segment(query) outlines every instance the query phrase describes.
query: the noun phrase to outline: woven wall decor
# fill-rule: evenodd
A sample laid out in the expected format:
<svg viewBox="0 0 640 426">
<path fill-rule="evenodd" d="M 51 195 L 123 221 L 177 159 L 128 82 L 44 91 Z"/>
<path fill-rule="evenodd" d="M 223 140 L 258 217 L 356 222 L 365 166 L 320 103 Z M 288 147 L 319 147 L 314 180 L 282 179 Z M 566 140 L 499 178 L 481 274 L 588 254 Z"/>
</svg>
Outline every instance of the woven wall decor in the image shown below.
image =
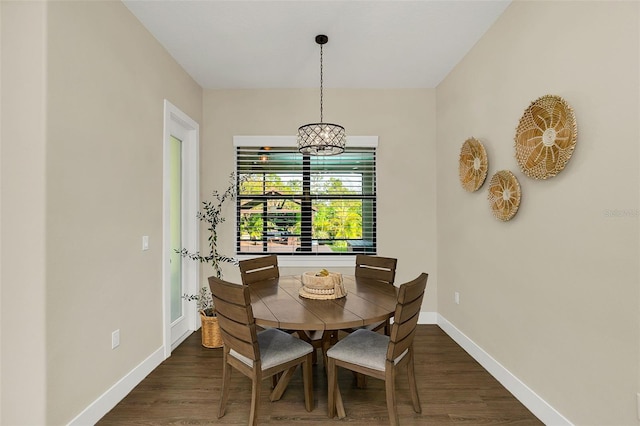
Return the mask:
<svg viewBox="0 0 640 426">
<path fill-rule="evenodd" d="M 546 95 L 536 100 L 525 110 L 517 128 L 515 139 L 515 156 L 522 170 L 527 176 L 537 179 L 546 179 L 554 176 L 564 169 L 572 154 L 576 144 L 577 136 L 577 125 L 574 113 L 572 109 L 565 100 L 560 97 L 551 95 Z"/>
<path fill-rule="evenodd" d="M 507 221 L 514 217 L 520 205 L 521 193 L 519 182 L 513 173 L 507 170 L 502 170 L 495 173 L 492 177 L 489 183 L 489 192 L 488 197 L 493 214 L 498 220 Z"/>
<path fill-rule="evenodd" d="M 459 167 L 459 175 L 462 186 L 467 192 L 473 192 L 479 189 L 486 179 L 488 168 L 488 162 L 485 148 L 481 142 L 474 138 L 468 138 L 463 144 L 460 152 Z"/>
</svg>

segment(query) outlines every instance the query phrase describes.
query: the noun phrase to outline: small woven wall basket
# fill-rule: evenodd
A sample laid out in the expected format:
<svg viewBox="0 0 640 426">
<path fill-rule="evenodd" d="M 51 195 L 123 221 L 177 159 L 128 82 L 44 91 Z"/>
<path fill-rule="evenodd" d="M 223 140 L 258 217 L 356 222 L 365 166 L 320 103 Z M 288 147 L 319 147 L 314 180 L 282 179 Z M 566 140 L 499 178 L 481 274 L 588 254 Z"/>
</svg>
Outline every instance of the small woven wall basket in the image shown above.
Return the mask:
<svg viewBox="0 0 640 426">
<path fill-rule="evenodd" d="M 490 203 L 491 210 L 496 218 L 502 221 L 508 221 L 514 217 L 518 210 L 521 198 L 521 191 L 519 183 L 517 179 L 513 173 L 507 170 L 501 170 L 494 174 L 489 183 L 488 199 Z"/>
<path fill-rule="evenodd" d="M 209 348 L 219 348 L 223 346 L 223 342 L 220 329 L 218 322 L 218 318 L 215 316 L 206 316 L 201 310 L 200 312 L 201 321 L 202 325 L 201 329 L 202 335 L 202 346 Z"/>
<path fill-rule="evenodd" d="M 516 130 L 515 143 L 515 155 L 522 171 L 529 177 L 536 179 L 545 179 L 555 176 L 564 169 L 572 154 L 576 145 L 577 137 L 577 125 L 575 116 L 572 108 L 565 100 L 558 96 L 546 95 L 535 100 L 525 111 Z"/>
<path fill-rule="evenodd" d="M 459 165 L 459 176 L 462 187 L 469 192 L 477 191 L 483 184 L 486 178 L 488 170 L 488 163 L 486 151 L 482 143 L 473 137 L 466 140 L 463 144 L 460 152 Z"/>
</svg>

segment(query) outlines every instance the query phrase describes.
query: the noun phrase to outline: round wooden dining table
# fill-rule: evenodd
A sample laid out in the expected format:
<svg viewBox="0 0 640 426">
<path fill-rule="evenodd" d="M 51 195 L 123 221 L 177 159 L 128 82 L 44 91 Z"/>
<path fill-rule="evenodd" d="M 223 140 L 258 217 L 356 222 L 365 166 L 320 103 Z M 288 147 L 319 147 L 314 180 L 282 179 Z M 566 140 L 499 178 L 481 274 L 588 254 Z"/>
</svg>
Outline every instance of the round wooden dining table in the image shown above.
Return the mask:
<svg viewBox="0 0 640 426">
<path fill-rule="evenodd" d="M 370 279 L 352 276 L 343 275 L 343 282 L 347 295 L 338 299 L 320 300 L 301 297 L 298 292 L 303 285 L 301 275 L 290 275 L 249 284 L 252 309 L 256 324 L 265 327 L 273 327 L 293 331 L 323 331 L 322 340 L 323 354 L 327 351 L 330 345 L 331 331 L 360 327 L 384 321 L 392 317 L 395 311 L 397 300 L 397 288 L 393 285 Z M 346 416 L 339 388 L 335 395 L 335 405 L 339 419 Z"/>
<path fill-rule="evenodd" d="M 347 275 L 343 275 L 343 281 L 347 296 L 338 299 L 320 300 L 301 297 L 298 293 L 302 285 L 301 275 L 291 275 L 254 283 L 249 286 L 253 313 L 257 325 L 292 330 L 338 330 L 359 327 L 387 320 L 393 316 L 397 301 L 397 288 L 392 285 L 369 279 Z"/>
</svg>

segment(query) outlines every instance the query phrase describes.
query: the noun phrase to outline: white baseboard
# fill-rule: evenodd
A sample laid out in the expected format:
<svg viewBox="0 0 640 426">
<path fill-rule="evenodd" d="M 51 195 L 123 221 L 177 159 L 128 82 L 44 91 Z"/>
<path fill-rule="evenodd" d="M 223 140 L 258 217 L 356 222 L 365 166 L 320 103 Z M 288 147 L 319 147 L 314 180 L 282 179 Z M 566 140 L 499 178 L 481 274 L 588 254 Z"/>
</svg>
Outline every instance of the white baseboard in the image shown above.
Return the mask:
<svg viewBox="0 0 640 426">
<path fill-rule="evenodd" d="M 452 324 L 441 315 L 437 314 L 437 323 L 443 331 L 447 334 L 467 352 L 522 403 L 526 407 L 547 426 L 570 426 L 573 424 L 545 401 L 525 384 Z"/>
<path fill-rule="evenodd" d="M 171 346 L 171 351 L 175 350 L 178 346 L 186 340 L 194 331 L 192 330 L 187 330 L 184 334 L 177 339 L 176 340 Z M 198 324 L 200 321 L 198 317 L 198 319 Z M 200 327 L 199 325 L 198 330 Z"/>
<path fill-rule="evenodd" d="M 162 347 L 154 352 L 141 363 L 128 373 L 71 421 L 68 426 L 81 426 L 94 425 L 106 414 L 113 408 L 136 386 L 164 360 L 164 348 Z"/>
</svg>

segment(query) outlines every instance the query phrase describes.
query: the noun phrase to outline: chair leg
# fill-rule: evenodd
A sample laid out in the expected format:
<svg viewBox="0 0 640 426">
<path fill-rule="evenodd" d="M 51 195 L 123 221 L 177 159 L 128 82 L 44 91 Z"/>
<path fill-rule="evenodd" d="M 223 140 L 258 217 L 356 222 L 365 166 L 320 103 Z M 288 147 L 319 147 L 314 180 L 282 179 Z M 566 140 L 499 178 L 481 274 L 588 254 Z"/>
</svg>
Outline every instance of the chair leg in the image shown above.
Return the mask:
<svg viewBox="0 0 640 426">
<path fill-rule="evenodd" d="M 335 404 L 337 413 L 339 418 L 342 419 L 346 417 L 346 415 L 341 394 L 340 389 L 337 383 L 337 368 L 336 371 L 336 379 L 335 400 Z"/>
<path fill-rule="evenodd" d="M 328 358 L 327 372 L 328 376 L 328 414 L 329 418 L 333 418 L 337 414 L 340 419 L 345 418 L 346 415 L 337 378 L 338 374 L 338 370 L 334 359 Z"/>
<path fill-rule="evenodd" d="M 229 391 L 229 387 L 232 367 L 226 362 L 227 355 L 226 352 L 224 353 L 223 368 L 222 387 L 219 408 L 218 414 L 218 418 L 224 417 Z"/>
<path fill-rule="evenodd" d="M 337 385 L 337 377 L 336 369 L 335 360 L 331 358 L 328 358 L 327 370 L 328 378 L 328 417 L 332 419 L 335 415 L 335 397 Z"/>
<path fill-rule="evenodd" d="M 389 421 L 391 426 L 399 426 L 399 421 L 396 404 L 395 391 L 395 368 L 391 366 L 387 366 L 387 370 L 385 376 L 385 382 L 386 400 L 389 417 Z"/>
<path fill-rule="evenodd" d="M 313 384 L 312 371 L 312 354 L 308 354 L 305 360 L 302 365 L 303 375 L 303 380 L 305 400 L 305 407 L 308 412 L 311 412 L 314 408 Z"/>
<path fill-rule="evenodd" d="M 422 413 L 421 408 L 419 396 L 416 383 L 413 352 L 413 348 L 410 348 L 408 355 L 410 357 L 408 361 L 407 369 L 409 385 L 411 394 L 414 411 L 417 413 Z"/>
<path fill-rule="evenodd" d="M 252 426 L 257 426 L 258 407 L 259 408 L 261 388 L 261 378 L 259 373 L 255 373 L 252 379 L 252 395 L 250 413 L 249 422 L 248 424 Z"/>
<path fill-rule="evenodd" d="M 313 347 L 313 343 L 309 336 L 308 336 L 304 330 L 299 330 L 301 331 L 297 331 L 298 337 L 302 340 L 312 345 Z M 316 348 L 315 345 L 313 351 L 312 355 L 313 361 L 312 360 L 313 365 L 317 365 L 317 359 Z"/>
</svg>

